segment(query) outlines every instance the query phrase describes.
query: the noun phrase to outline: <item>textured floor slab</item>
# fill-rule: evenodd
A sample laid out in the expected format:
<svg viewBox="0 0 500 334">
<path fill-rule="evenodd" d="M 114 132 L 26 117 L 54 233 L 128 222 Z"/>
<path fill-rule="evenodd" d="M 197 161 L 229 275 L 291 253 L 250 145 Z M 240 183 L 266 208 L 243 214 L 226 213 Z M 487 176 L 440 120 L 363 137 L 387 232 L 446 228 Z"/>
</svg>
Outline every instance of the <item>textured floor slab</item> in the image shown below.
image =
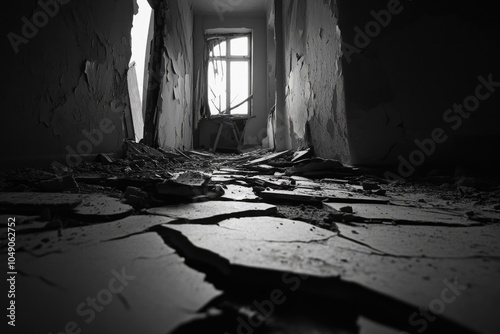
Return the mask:
<svg viewBox="0 0 500 334">
<path fill-rule="evenodd" d="M 24 274 L 18 277 L 18 286 L 17 300 L 18 308 L 17 329 L 23 333 L 63 333 L 70 323 L 75 333 L 80 329 L 82 333 L 166 334 L 184 322 L 193 320 L 199 317 L 196 312 L 220 293 L 215 288 L 204 281 L 204 275 L 188 268 L 174 250 L 166 246 L 157 234 L 150 233 L 132 237 L 128 239 L 104 243 L 88 248 L 81 248 L 59 255 L 52 255 L 41 258 L 32 258 L 25 255 L 18 258 L 18 267 Z"/>
<path fill-rule="evenodd" d="M 439 209 L 427 209 L 403 206 L 374 204 L 353 204 L 348 206 L 353 207 L 353 215 L 363 219 L 384 222 L 427 224 L 461 225 L 465 226 L 478 225 L 478 223 L 470 220 L 463 215 L 450 213 Z M 324 208 L 340 211 L 345 205 L 329 202 L 331 203 L 323 203 Z"/>
<path fill-rule="evenodd" d="M 181 219 L 188 220 L 194 223 L 211 223 L 234 217 L 268 215 L 272 215 L 277 212 L 277 208 L 272 205 L 261 203 L 232 202 L 224 201 L 208 201 L 210 202 L 205 202 L 185 204 L 148 209 L 147 212 L 150 214 L 171 217 L 175 217 Z"/>
<path fill-rule="evenodd" d="M 143 215 L 145 216 L 134 216 L 108 223 L 102 224 L 67 228 L 60 231 L 56 230 L 47 231 L 25 235 L 17 235 L 17 248 L 28 252 L 36 256 L 41 256 L 52 253 L 62 253 L 76 247 L 88 246 L 98 244 L 104 241 L 126 237 L 130 235 L 143 232 L 155 226 L 169 223 L 174 220 L 168 217 Z"/>
<path fill-rule="evenodd" d="M 496 312 L 500 305 L 500 290 L 496 284 L 500 279 L 500 262 L 494 259 L 447 257 L 439 258 L 411 257 L 400 257 L 378 251 L 365 244 L 337 236 L 331 232 L 315 228 L 307 224 L 280 219 L 243 218 L 245 219 L 231 219 L 212 226 L 172 225 L 163 225 L 169 231 L 176 231 L 185 237 L 190 246 L 185 245 L 193 255 L 192 246 L 210 251 L 230 261 L 226 263 L 215 258 L 206 258 L 210 265 L 217 266 L 222 270 L 231 271 L 227 266 L 236 265 L 306 274 L 322 277 L 339 277 L 348 282 L 358 283 L 366 288 L 407 303 L 416 307 L 435 307 L 434 300 L 439 300 L 444 290 L 454 286 L 460 287 L 453 301 L 446 305 L 445 317 L 463 325 L 484 333 L 497 333 L 500 329 Z M 426 244 L 420 245 L 425 250 Z"/>
<path fill-rule="evenodd" d="M 339 224 L 338 228 L 342 236 L 370 246 L 383 253 L 398 256 L 407 256 L 431 258 L 482 258 L 500 261 L 500 225 L 468 227 L 454 227 L 408 226 L 400 225 L 396 226 L 367 224 L 353 227 Z"/>
<path fill-rule="evenodd" d="M 250 187 L 241 186 L 233 185 L 227 185 L 225 189 L 224 190 L 225 194 L 221 198 L 236 201 L 257 201 L 259 197 L 254 193 L 252 188 Z"/>
<path fill-rule="evenodd" d="M 223 221 L 216 225 L 163 225 L 168 229 L 178 231 L 188 238 L 193 244 L 204 249 L 209 249 L 226 258 L 232 263 L 269 269 L 286 270 L 301 272 L 304 265 L 309 266 L 308 270 L 313 270 L 312 274 L 320 276 L 337 276 L 342 268 L 332 267 L 319 258 L 319 254 L 305 264 L 300 259 L 326 246 L 326 241 L 333 238 L 339 243 L 347 247 L 352 245 L 353 249 L 363 250 L 363 247 L 342 239 L 336 238 L 337 234 L 333 232 L 318 228 L 303 222 L 274 217 L 257 217 L 253 218 L 234 218 Z M 346 253 L 343 249 L 340 253 Z"/>
<path fill-rule="evenodd" d="M 82 203 L 83 196 L 78 194 L 46 193 L 29 192 L 19 193 L 4 193 L 0 192 L 0 207 L 28 209 L 38 209 L 48 207 L 52 208 L 67 209 L 74 207 Z"/>
<path fill-rule="evenodd" d="M 108 219 L 119 219 L 133 213 L 134 210 L 132 206 L 122 203 L 119 199 L 99 194 L 92 194 L 88 195 L 83 195 L 81 204 L 74 208 L 74 214 L 83 218 L 97 218 L 105 220 Z"/>
</svg>

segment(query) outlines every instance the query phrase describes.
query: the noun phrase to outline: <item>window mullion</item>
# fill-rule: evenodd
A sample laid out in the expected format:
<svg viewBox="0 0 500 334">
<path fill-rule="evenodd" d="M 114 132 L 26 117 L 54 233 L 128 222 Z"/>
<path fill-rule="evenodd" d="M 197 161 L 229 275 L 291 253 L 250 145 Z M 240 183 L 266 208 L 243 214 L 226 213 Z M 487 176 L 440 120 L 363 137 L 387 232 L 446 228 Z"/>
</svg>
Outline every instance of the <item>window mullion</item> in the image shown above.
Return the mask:
<svg viewBox="0 0 500 334">
<path fill-rule="evenodd" d="M 237 88 L 238 98 L 246 98 L 243 95 L 247 94 L 248 97 L 252 95 L 254 86 L 253 85 L 254 80 L 253 75 L 253 55 L 252 50 L 253 44 L 252 35 L 248 33 L 246 40 L 248 53 L 244 54 L 243 49 L 244 45 L 241 45 L 241 41 L 236 42 L 243 47 L 241 48 L 236 48 L 233 56 L 232 51 L 234 45 L 231 45 L 232 38 L 225 39 L 225 50 L 220 49 L 220 54 L 216 55 L 215 46 L 211 56 L 209 58 L 210 61 L 216 62 L 221 64 L 221 67 L 225 66 L 225 73 L 220 71 L 218 76 L 225 81 L 217 83 L 217 86 L 226 90 L 226 100 L 221 102 L 220 98 L 223 93 L 222 91 L 218 94 L 219 96 L 220 111 L 224 111 L 230 115 L 234 112 L 230 110 L 232 102 L 232 88 Z M 240 77 L 238 76 L 239 72 L 235 72 L 236 77 L 232 86 L 232 65 L 235 65 L 235 69 L 239 70 L 243 66 L 247 66 L 248 72 L 247 92 L 246 94 L 239 83 Z M 247 109 L 247 114 L 250 115 L 253 107 L 253 100 L 249 99 L 246 103 Z M 244 113 L 244 110 L 239 109 L 240 113 Z M 239 101 L 235 100 L 236 101 L 235 106 Z M 239 35 L 234 38 L 240 37 Z M 221 54 L 225 51 L 224 55 Z"/>
<path fill-rule="evenodd" d="M 231 92 L 231 80 L 230 82 L 231 74 L 231 62 L 229 56 L 230 58 L 230 40 L 228 40 L 226 44 L 226 73 L 227 71 L 226 80 L 226 112 L 230 113 Z"/>
<path fill-rule="evenodd" d="M 252 95 L 253 90 L 252 59 L 252 39 L 249 35 L 248 38 L 248 58 L 247 60 L 249 73 L 248 74 L 248 80 L 249 78 L 248 87 L 248 96 Z M 248 101 L 247 108 L 247 113 L 249 116 L 252 109 L 253 98 Z"/>
</svg>

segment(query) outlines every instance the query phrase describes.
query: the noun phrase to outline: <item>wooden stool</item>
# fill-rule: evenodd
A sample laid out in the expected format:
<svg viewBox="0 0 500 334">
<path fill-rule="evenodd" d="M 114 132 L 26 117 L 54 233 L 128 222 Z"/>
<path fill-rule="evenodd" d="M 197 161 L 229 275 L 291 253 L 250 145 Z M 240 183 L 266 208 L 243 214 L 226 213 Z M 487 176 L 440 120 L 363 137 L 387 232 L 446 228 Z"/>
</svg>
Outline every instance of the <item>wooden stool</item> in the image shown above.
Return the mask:
<svg viewBox="0 0 500 334">
<path fill-rule="evenodd" d="M 214 145 L 211 152 L 215 152 L 217 148 L 218 144 L 224 125 L 229 126 L 232 130 L 236 140 L 237 144 L 240 145 L 241 138 L 239 130 L 235 122 L 231 119 L 224 119 L 220 121 L 220 122 L 218 131 Z"/>
</svg>

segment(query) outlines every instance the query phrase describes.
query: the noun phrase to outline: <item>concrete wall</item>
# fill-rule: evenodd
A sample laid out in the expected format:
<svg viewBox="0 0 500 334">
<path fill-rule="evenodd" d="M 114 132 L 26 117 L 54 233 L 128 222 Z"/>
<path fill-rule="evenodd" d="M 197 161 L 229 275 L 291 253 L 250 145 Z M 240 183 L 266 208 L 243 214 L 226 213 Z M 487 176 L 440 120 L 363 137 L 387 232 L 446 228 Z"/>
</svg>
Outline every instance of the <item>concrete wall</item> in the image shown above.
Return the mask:
<svg viewBox="0 0 500 334">
<path fill-rule="evenodd" d="M 134 1 L 91 0 L 83 1 L 63 1 L 59 4 L 46 9 L 40 8 L 35 0 L 13 2 L 3 9 L 2 23 L 3 27 L 2 100 L 2 111 L 0 115 L 0 146 L 2 166 L 21 165 L 34 162 L 50 164 L 54 159 L 71 164 L 78 162 L 83 155 L 105 152 L 115 152 L 120 150 L 124 139 L 123 116 L 128 111 L 127 82 L 127 71 L 131 53 L 130 34 L 134 9 Z M 5 36 L 11 32 L 12 43 Z M 29 24 L 34 19 L 38 27 Z M 93 138 L 89 139 L 84 133 L 90 133 Z"/>
<path fill-rule="evenodd" d="M 447 111 L 457 104 L 462 104 L 466 98 L 473 96 L 480 82 L 479 76 L 486 78 L 491 74 L 495 82 L 500 82 L 499 62 L 500 56 L 500 26 L 491 3 L 486 1 L 394 1 L 339 0 L 340 22 L 344 44 L 344 71 L 351 150 L 353 163 L 366 165 L 399 164 L 401 159 L 412 160 L 416 168 L 427 162 L 434 164 L 461 163 L 485 163 L 499 160 L 500 143 L 497 126 L 500 122 L 500 92 L 493 93 L 480 104 L 478 109 L 465 118 L 456 113 Z M 442 130 L 442 143 L 430 142 L 434 129 Z M 372 11 L 379 13 L 392 9 L 390 16 L 385 15 L 378 24 Z M 428 143 L 425 154 L 415 152 L 421 150 L 414 140 Z M 371 28 L 368 37 L 361 37 Z"/>
<path fill-rule="evenodd" d="M 192 148 L 193 138 L 192 131 L 193 87 L 193 13 L 189 1 L 179 0 L 165 0 L 167 4 L 167 10 L 165 14 L 166 24 L 166 29 L 164 38 L 165 52 L 163 52 L 163 61 L 162 68 L 165 72 L 162 81 L 161 97 L 159 102 L 161 105 L 158 123 L 158 143 L 160 147 L 186 149 Z"/>
<path fill-rule="evenodd" d="M 195 22 L 194 40 L 195 72 L 197 74 L 203 58 L 204 32 L 206 29 L 227 28 L 245 28 L 253 30 L 253 92 L 254 96 L 253 105 L 253 114 L 255 118 L 250 119 L 247 123 L 244 140 L 244 144 L 249 145 L 261 145 L 262 141 L 266 136 L 266 128 L 268 111 L 267 94 L 267 37 L 265 12 L 258 16 L 244 17 L 232 16 L 226 13 L 222 21 L 217 15 L 211 16 L 195 15 Z M 212 133 L 204 134 L 200 134 L 200 140 L 208 135 L 210 137 Z M 200 130 L 204 132 L 205 128 Z"/>
<path fill-rule="evenodd" d="M 314 0 L 307 1 L 295 0 L 283 0 L 283 15 L 286 86 L 286 114 L 289 119 L 290 133 L 293 149 L 311 145 L 318 156 L 338 159 L 344 162 L 348 162 L 349 158 L 348 138 L 341 59 L 341 35 L 337 23 L 336 5 L 332 1 Z"/>
</svg>

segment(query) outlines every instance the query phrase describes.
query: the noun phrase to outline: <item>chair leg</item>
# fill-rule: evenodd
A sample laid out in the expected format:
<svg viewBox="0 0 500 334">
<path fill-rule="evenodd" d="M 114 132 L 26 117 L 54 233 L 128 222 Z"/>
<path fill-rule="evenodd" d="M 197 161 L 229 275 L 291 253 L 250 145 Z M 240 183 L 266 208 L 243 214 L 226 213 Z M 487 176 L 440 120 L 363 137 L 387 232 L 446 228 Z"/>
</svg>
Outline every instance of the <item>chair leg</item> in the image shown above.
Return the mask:
<svg viewBox="0 0 500 334">
<path fill-rule="evenodd" d="M 233 134 L 234 134 L 237 145 L 239 148 L 240 142 L 240 137 L 239 132 L 235 124 L 232 124 L 232 126 Z"/>
<path fill-rule="evenodd" d="M 215 152 L 218 145 L 218 144 L 221 134 L 223 126 L 223 123 L 220 123 L 218 132 L 216 138 L 212 151 Z"/>
</svg>

